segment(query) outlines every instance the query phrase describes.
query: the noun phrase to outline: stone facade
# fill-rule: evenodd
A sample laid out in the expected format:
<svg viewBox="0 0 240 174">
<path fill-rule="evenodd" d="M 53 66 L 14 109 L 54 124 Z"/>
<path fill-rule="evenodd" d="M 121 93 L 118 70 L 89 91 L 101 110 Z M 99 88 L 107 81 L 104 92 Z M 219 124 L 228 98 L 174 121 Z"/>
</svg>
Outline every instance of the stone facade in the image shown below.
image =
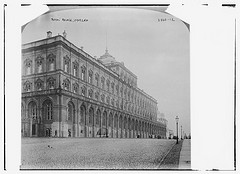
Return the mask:
<svg viewBox="0 0 240 174">
<path fill-rule="evenodd" d="M 137 76 L 127 69 L 123 64 L 118 62 L 107 52 L 98 59 L 92 57 L 81 49 L 72 44 L 64 37 L 60 35 L 52 37 L 48 32 L 48 38 L 22 45 L 22 136 L 33 137 L 100 137 L 123 138 L 138 138 L 159 137 L 164 138 L 166 135 L 166 125 L 157 121 L 157 101 L 153 98 L 137 87 Z"/>
</svg>

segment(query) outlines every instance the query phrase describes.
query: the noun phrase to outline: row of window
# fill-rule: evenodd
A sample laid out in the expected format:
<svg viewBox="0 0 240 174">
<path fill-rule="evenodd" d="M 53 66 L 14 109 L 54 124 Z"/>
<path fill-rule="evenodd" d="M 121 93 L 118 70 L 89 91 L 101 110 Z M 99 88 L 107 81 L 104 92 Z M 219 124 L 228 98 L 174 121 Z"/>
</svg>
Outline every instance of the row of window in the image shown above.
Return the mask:
<svg viewBox="0 0 240 174">
<path fill-rule="evenodd" d="M 89 110 L 88 121 L 89 125 L 95 125 L 93 124 L 100 125 L 102 122 L 102 126 L 112 126 L 117 127 L 119 121 L 119 127 L 123 126 L 124 130 L 128 124 L 128 128 L 134 129 L 134 125 L 136 129 L 137 127 L 141 128 L 141 126 L 144 131 L 144 127 L 148 127 L 148 124 L 140 121 L 135 120 L 135 121 L 130 119 L 129 117 L 127 120 L 127 117 L 122 118 L 122 116 L 118 117 L 116 114 L 114 118 L 113 116 L 114 115 L 110 113 L 109 118 L 107 118 L 107 111 L 103 112 L 102 119 L 101 121 L 101 114 L 100 110 L 97 110 L 96 116 L 94 116 L 94 111 L 92 107 L 91 106 Z M 44 119 L 47 120 L 52 120 L 53 118 L 53 106 L 51 101 L 49 100 L 48 100 L 43 103 L 43 111 Z M 28 114 L 29 118 L 36 119 L 40 118 L 38 115 L 36 103 L 33 101 L 29 103 L 28 108 Z M 75 115 L 74 114 L 74 107 L 73 103 L 69 102 L 67 108 L 67 119 L 72 122 Z M 80 109 L 80 123 L 84 123 L 86 124 L 85 120 L 86 116 L 86 110 L 85 106 L 81 106 Z M 95 122 L 94 121 L 94 117 L 96 117 Z M 22 114 L 23 112 L 23 106 L 22 108 Z"/>
<path fill-rule="evenodd" d="M 105 80 L 105 79 L 102 75 L 101 80 L 98 73 L 96 73 L 95 76 L 95 83 L 99 88 L 99 84 L 102 89 L 105 89 L 105 87 L 107 91 L 117 95 L 120 93 L 121 97 L 123 97 L 123 96 L 129 100 L 135 100 L 135 103 L 137 99 L 136 95 L 134 98 L 133 92 L 131 95 L 129 90 L 128 93 L 126 88 L 123 92 L 123 88 L 121 86 L 119 89 L 119 85 L 115 85 L 115 83 L 110 81 L 109 79 Z M 91 70 L 88 71 L 88 80 L 86 78 L 86 68 L 87 67 L 83 66 L 81 68 L 81 79 L 85 81 L 87 80 L 89 82 L 87 83 L 93 84 L 93 71 Z M 52 71 L 55 70 L 55 55 L 51 54 L 47 57 L 47 60 L 48 64 L 47 69 L 48 71 Z M 43 59 L 42 57 L 38 57 L 36 60 L 36 69 L 38 73 L 44 72 L 43 71 Z M 27 59 L 25 62 L 26 68 L 26 75 L 30 75 L 32 72 L 32 60 Z M 69 73 L 70 69 L 70 60 L 68 56 L 64 57 L 64 71 L 65 71 Z M 73 75 L 77 77 L 78 77 L 78 68 L 79 66 L 77 62 L 73 62 Z M 36 89 L 42 89 L 41 86 L 40 87 Z M 40 85 L 43 84 L 41 83 L 37 83 Z M 144 107 L 144 103 L 143 105 L 139 104 Z M 28 88 L 27 88 L 28 90 L 30 89 Z"/>
</svg>

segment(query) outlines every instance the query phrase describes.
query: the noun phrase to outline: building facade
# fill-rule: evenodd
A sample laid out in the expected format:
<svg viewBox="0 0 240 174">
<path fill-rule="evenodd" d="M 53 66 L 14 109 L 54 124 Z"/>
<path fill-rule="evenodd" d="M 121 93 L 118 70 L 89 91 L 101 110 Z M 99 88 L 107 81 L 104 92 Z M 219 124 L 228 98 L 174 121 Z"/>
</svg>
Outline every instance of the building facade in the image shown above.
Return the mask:
<svg viewBox="0 0 240 174">
<path fill-rule="evenodd" d="M 109 54 L 107 49 L 105 54 L 98 59 L 91 56 L 84 51 L 71 43 L 66 38 L 66 33 L 52 37 L 52 33 L 48 31 L 46 39 L 41 40 L 22 45 L 22 110 L 21 114 L 22 118 L 22 136 L 33 137 L 100 137 L 123 138 L 146 138 L 166 134 L 166 126 L 157 120 L 157 101 L 152 97 L 137 87 L 137 76 L 125 67 L 123 63 L 118 62 Z"/>
</svg>

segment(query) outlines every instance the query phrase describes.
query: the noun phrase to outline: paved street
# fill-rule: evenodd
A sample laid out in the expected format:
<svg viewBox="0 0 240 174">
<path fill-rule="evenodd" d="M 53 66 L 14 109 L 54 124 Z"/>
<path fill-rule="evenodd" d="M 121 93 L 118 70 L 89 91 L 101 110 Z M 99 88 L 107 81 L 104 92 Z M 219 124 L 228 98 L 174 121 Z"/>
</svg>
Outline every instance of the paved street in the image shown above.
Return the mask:
<svg viewBox="0 0 240 174">
<path fill-rule="evenodd" d="M 157 169 L 161 160 L 176 142 L 172 140 L 158 139 L 116 139 L 98 138 L 94 139 L 88 138 L 22 138 L 22 162 L 21 169 L 66 169 L 70 168 L 75 169 Z"/>
</svg>

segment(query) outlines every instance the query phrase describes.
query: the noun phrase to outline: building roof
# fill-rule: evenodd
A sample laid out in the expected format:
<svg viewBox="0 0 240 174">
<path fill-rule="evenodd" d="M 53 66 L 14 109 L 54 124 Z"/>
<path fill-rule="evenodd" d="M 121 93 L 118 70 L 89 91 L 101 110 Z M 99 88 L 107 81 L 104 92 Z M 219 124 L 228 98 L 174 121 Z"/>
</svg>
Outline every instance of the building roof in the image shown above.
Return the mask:
<svg viewBox="0 0 240 174">
<path fill-rule="evenodd" d="M 106 49 L 105 52 L 105 54 L 99 57 L 101 58 L 97 59 L 102 62 L 104 64 L 114 63 L 117 62 L 113 56 L 108 53 L 108 49 Z"/>
</svg>

